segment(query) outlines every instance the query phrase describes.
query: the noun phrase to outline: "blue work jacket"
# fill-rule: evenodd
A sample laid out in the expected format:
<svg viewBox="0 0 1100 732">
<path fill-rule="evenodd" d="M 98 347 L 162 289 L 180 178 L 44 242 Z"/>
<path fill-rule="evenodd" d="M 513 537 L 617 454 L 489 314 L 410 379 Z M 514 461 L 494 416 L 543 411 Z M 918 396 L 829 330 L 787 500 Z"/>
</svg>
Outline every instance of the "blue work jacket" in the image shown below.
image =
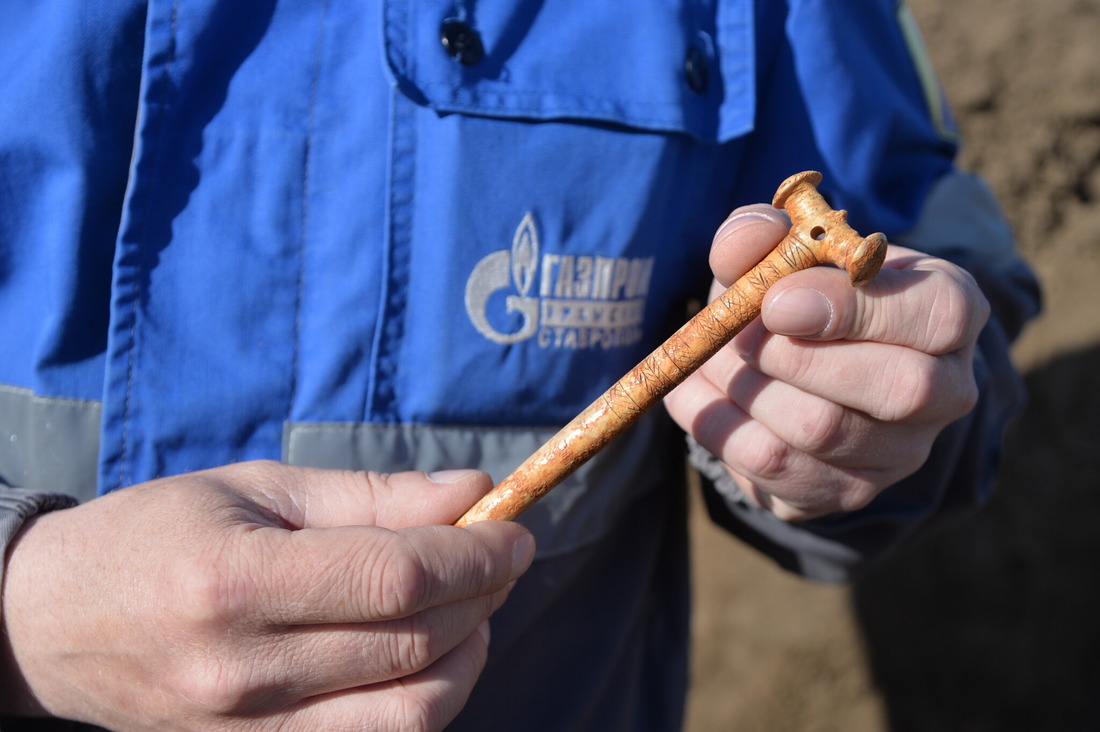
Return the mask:
<svg viewBox="0 0 1100 732">
<path fill-rule="evenodd" d="M 826 195 L 862 232 L 878 231 L 972 267 L 996 306 L 979 360 L 984 399 L 976 413 L 946 432 L 925 469 L 886 499 L 858 515 L 790 527 L 720 491 L 711 493 L 719 520 L 793 569 L 836 578 L 949 504 L 971 502 L 989 483 L 996 434 L 1016 395 L 1005 346 L 1035 302 L 1032 287 L 984 187 L 954 169 L 955 129 L 906 11 L 895 1 L 664 0 L 660 2 L 308 0 L 56 0 L 4 3 L 0 18 L 0 484 L 90 497 L 153 478 L 253 458 L 386 471 L 480 466 L 499 479 L 670 333 L 706 286 L 711 233 L 735 205 L 769 200 L 778 182 L 800 169 L 822 170 Z M 687 574 L 681 491 L 683 439 L 658 409 L 522 518 L 538 535 L 539 560 L 495 619 L 490 665 L 455 729 L 670 730 L 679 725 L 686 676 Z M 945 225 L 977 221 L 978 236 L 958 238 Z"/>
</svg>

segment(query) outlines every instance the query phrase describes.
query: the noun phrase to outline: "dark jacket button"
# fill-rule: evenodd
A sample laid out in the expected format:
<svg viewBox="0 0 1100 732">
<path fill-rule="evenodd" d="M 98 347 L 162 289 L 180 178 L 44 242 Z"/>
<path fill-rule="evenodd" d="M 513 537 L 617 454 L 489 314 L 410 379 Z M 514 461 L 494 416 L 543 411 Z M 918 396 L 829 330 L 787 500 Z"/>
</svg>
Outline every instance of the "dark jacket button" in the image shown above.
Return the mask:
<svg viewBox="0 0 1100 732">
<path fill-rule="evenodd" d="M 688 50 L 684 62 L 684 70 L 687 83 L 690 89 L 700 94 L 706 91 L 709 79 L 707 55 L 700 47 L 692 45 Z"/>
<path fill-rule="evenodd" d="M 450 56 L 455 58 L 464 65 L 475 65 L 484 58 L 484 47 L 479 33 L 466 22 L 456 18 L 448 18 L 443 21 L 440 29 L 442 45 Z"/>
</svg>

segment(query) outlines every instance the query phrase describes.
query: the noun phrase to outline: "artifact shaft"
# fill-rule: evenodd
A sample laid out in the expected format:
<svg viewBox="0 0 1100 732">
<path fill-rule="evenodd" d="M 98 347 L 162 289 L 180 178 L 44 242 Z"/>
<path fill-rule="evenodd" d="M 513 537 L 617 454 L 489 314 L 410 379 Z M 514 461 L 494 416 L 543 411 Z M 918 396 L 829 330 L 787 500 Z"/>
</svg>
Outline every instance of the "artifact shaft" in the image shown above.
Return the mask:
<svg viewBox="0 0 1100 732">
<path fill-rule="evenodd" d="M 564 427 L 468 511 L 455 525 L 461 526 L 480 520 L 513 520 L 603 448 L 717 352 L 760 313 L 765 292 L 783 276 L 820 264 L 833 264 L 846 270 L 854 287 L 866 284 L 877 274 L 885 257 L 887 241 L 879 232 L 862 239 L 847 223 L 847 212 L 830 208 L 817 189 L 821 174 L 810 170 L 791 176 L 779 186 L 772 205 L 786 209 L 793 223 L 789 232 L 771 253 L 734 283 Z"/>
</svg>

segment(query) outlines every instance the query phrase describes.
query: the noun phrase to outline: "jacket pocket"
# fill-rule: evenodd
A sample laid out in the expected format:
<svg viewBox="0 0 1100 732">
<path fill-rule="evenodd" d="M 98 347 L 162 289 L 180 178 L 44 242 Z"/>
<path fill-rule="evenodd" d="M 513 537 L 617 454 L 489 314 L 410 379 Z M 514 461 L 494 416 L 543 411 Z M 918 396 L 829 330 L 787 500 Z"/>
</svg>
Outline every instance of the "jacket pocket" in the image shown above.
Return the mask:
<svg viewBox="0 0 1100 732">
<path fill-rule="evenodd" d="M 399 89 L 413 101 L 444 114 L 454 113 L 535 121 L 573 121 L 626 127 L 644 131 L 686 134 L 703 141 L 725 141 L 751 130 L 754 111 L 754 57 L 752 1 L 634 3 L 596 2 L 581 5 L 563 0 L 491 0 L 480 2 L 385 0 L 385 42 L 387 67 Z"/>
</svg>

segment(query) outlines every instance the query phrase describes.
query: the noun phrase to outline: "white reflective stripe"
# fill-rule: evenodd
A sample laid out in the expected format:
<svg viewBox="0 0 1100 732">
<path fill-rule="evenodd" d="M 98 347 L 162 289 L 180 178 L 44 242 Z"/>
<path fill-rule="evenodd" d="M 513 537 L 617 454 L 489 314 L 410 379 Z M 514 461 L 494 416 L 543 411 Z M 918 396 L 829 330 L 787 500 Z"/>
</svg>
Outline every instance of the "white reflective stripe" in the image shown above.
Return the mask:
<svg viewBox="0 0 1100 732">
<path fill-rule="evenodd" d="M 430 471 L 457 468 L 477 468 L 490 474 L 497 483 L 558 431 L 558 427 L 484 427 L 407 424 L 337 423 L 288 423 L 284 425 L 283 456 L 288 463 L 318 467 L 376 471 L 388 473 L 412 470 Z M 540 559 L 571 552 L 599 539 L 625 509 L 646 493 L 677 484 L 682 478 L 683 462 L 668 459 L 668 454 L 685 450 L 682 436 L 661 409 L 656 409 L 572 475 L 520 518 L 536 535 Z"/>
<path fill-rule="evenodd" d="M 959 140 L 959 133 L 943 89 L 935 70 L 912 11 L 903 3 L 899 3 L 897 11 L 898 21 L 920 81 L 931 119 L 938 134 L 944 139 L 953 142 Z"/>
<path fill-rule="evenodd" d="M 100 402 L 40 396 L 25 388 L 0 384 L 0 484 L 53 493 L 64 493 L 85 501 L 95 497 L 101 410 Z"/>
</svg>

